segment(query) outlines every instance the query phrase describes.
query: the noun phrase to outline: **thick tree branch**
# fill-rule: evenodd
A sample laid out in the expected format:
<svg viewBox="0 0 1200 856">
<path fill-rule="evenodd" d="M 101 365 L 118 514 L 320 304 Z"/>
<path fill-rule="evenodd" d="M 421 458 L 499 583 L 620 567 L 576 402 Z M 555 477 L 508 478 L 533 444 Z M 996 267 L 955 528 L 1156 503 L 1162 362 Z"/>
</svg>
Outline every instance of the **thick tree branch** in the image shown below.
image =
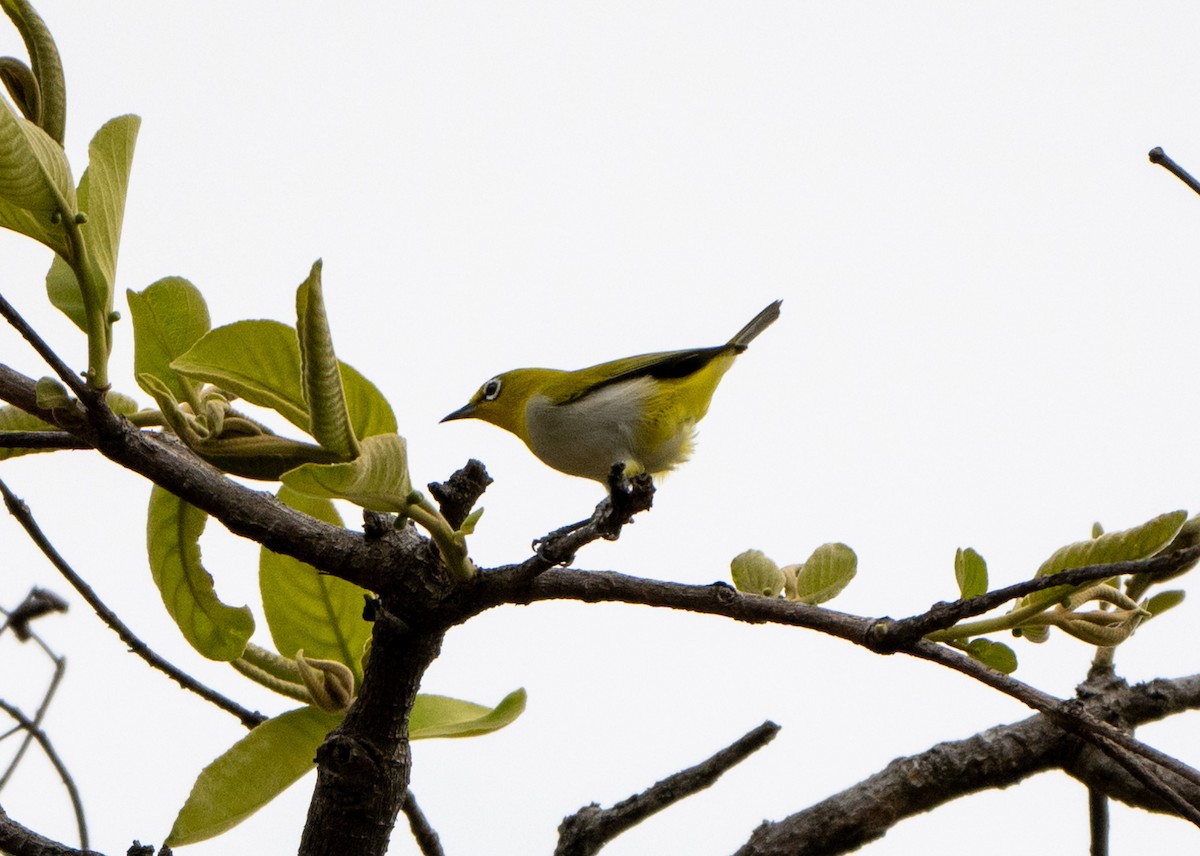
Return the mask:
<svg viewBox="0 0 1200 856">
<path fill-rule="evenodd" d="M 895 823 L 963 796 L 986 789 L 1007 787 L 1045 769 L 1062 769 L 1098 792 L 1148 810 L 1164 811 L 1163 803 L 1109 761 L 1044 715 L 1036 715 L 1020 722 L 999 726 L 963 740 L 939 744 L 922 753 L 890 762 L 882 771 L 825 800 L 780 821 L 763 823 L 736 856 L 805 856 L 810 853 L 825 856 L 849 852 L 883 836 Z M 1101 719 L 1118 719 L 1132 727 L 1200 706 L 1200 674 L 1174 680 L 1160 680 L 1132 687 L 1118 681 L 1083 702 L 1089 715 Z M 1193 789 L 1187 796 L 1200 800 L 1200 791 Z"/>
<path fill-rule="evenodd" d="M 14 856 L 104 856 L 104 854 L 92 850 L 72 848 L 40 835 L 11 819 L 4 810 L 0 807 L 0 852 Z"/>
<path fill-rule="evenodd" d="M 559 828 L 559 839 L 554 856 L 592 856 L 600 851 L 605 844 L 650 816 L 714 784 L 719 777 L 771 741 L 779 731 L 779 726 L 769 721 L 757 727 L 727 747 L 700 763 L 663 779 L 648 789 L 605 810 L 593 803 L 565 819 Z"/>
</svg>

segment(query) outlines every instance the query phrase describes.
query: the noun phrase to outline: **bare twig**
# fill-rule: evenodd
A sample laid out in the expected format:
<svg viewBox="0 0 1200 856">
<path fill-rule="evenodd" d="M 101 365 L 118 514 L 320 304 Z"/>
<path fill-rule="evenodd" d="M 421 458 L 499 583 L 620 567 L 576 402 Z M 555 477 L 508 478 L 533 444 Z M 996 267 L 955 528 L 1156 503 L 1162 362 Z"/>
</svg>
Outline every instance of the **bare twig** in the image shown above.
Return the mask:
<svg viewBox="0 0 1200 856">
<path fill-rule="evenodd" d="M 23 641 L 34 639 L 54 665 L 53 672 L 47 689 L 32 720 L 35 728 L 40 729 L 47 710 L 60 683 L 65 669 L 65 658 L 57 655 L 29 627 L 29 618 L 27 614 L 19 619 L 12 618 L 21 609 L 20 605 L 17 610 L 7 616 L 8 622 Z M 0 779 L 0 791 L 6 786 L 23 758 L 34 738 L 33 731 L 24 728 L 24 738 Z M 50 595 L 35 588 L 21 605 L 42 603 L 49 604 L 51 609 L 60 602 L 64 611 L 66 606 L 56 596 L 39 598 L 39 594 Z M 34 606 L 34 612 L 41 607 Z"/>
<path fill-rule="evenodd" d="M 160 656 L 139 639 L 100 599 L 94 591 L 57 551 L 37 524 L 25 502 L 13 494 L 7 485 L 0 479 L 0 493 L 9 512 L 25 530 L 37 547 L 101 618 L 127 645 L 129 649 L 155 668 L 163 672 L 182 686 L 236 717 L 248 728 L 253 728 L 266 718 L 260 713 L 251 711 L 225 696 L 204 685 Z"/>
<path fill-rule="evenodd" d="M 0 698 L 0 708 L 17 722 L 36 740 L 46 756 L 58 773 L 70 797 L 76 819 L 81 848 L 86 850 L 88 846 L 88 836 L 81 798 L 72 777 L 45 734 L 34 721 L 26 717 L 19 709 Z"/>
<path fill-rule="evenodd" d="M 90 389 L 82 380 L 79 374 L 72 370 L 25 320 L 4 297 L 0 294 L 0 314 L 12 327 L 18 331 L 75 395 L 90 406 L 100 393 L 96 390 Z"/>
<path fill-rule="evenodd" d="M 1155 147 L 1147 154 L 1151 163 L 1162 166 L 1182 181 L 1195 192 L 1200 194 L 1200 183 L 1163 151 L 1162 147 Z"/>
<path fill-rule="evenodd" d="M 615 837 L 654 814 L 693 794 L 710 786 L 723 774 L 772 740 L 779 731 L 779 726 L 769 721 L 757 727 L 729 746 L 700 763 L 663 779 L 643 792 L 605 809 L 593 804 L 585 807 L 565 819 L 559 828 L 559 839 L 554 856 L 592 856 Z"/>
<path fill-rule="evenodd" d="M 408 821 L 413 836 L 423 856 L 444 856 L 445 852 L 442 847 L 438 835 L 421 810 L 412 791 L 408 790 L 402 809 Z"/>
</svg>

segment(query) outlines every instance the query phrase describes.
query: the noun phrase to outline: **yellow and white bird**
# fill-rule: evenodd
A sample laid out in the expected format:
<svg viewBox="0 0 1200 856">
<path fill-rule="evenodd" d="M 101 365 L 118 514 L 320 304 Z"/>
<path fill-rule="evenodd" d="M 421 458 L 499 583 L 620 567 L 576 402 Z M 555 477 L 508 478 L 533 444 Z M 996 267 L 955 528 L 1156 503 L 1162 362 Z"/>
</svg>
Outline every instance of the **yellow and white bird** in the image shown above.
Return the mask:
<svg viewBox="0 0 1200 856">
<path fill-rule="evenodd" d="M 644 471 L 654 475 L 669 471 L 689 458 L 696 425 L 705 415 L 716 387 L 737 356 L 746 350 L 749 343 L 779 317 L 781 301 L 777 300 L 766 307 L 724 345 L 702 348 L 662 352 L 624 358 L 573 371 L 538 368 L 515 369 L 493 377 L 482 385 L 466 405 L 443 418 L 442 422 L 474 417 L 516 434 L 542 462 L 565 473 L 606 483 L 613 464 L 624 463 L 627 476 Z"/>
</svg>

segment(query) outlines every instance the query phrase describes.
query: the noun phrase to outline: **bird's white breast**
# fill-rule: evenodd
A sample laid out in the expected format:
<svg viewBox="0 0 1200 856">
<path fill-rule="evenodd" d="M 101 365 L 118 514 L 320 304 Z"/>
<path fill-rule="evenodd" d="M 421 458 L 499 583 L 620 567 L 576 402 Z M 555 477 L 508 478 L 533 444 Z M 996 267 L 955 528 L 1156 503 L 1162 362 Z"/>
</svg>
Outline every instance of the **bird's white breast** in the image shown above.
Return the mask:
<svg viewBox="0 0 1200 856">
<path fill-rule="evenodd" d="M 603 387 L 572 403 L 556 405 L 543 395 L 535 394 L 529 401 L 526 412 L 526 426 L 531 450 L 549 466 L 571 474 L 604 481 L 615 462 L 636 461 L 638 445 L 636 434 L 647 402 L 654 392 L 655 381 L 647 376 Z"/>
</svg>

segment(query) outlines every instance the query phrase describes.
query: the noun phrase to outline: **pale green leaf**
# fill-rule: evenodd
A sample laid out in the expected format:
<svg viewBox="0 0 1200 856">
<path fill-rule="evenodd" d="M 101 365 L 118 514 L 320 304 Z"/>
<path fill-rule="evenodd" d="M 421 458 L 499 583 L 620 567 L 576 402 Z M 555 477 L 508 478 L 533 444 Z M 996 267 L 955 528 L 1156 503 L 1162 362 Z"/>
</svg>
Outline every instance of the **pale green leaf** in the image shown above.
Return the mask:
<svg viewBox="0 0 1200 856">
<path fill-rule="evenodd" d="M 1158 516 L 1139 526 L 1124 530 L 1104 533 L 1094 538 L 1061 547 L 1038 568 L 1036 576 L 1045 576 L 1068 569 L 1150 558 L 1171 543 L 1186 522 L 1186 511 L 1177 511 Z M 1022 599 L 1022 604 L 1031 605 L 1057 601 L 1072 590 L 1068 587 L 1058 586 L 1029 595 Z"/>
<path fill-rule="evenodd" d="M 135 115 L 123 115 L 110 120 L 99 129 L 89 144 L 89 164 L 80 181 L 79 196 L 79 207 L 87 216 L 87 221 L 80 227 L 94 261 L 111 291 L 114 281 L 129 178 L 136 139 L 140 126 L 140 118 Z M 82 199 L 86 191 L 86 204 Z"/>
<path fill-rule="evenodd" d="M 485 734 L 503 728 L 512 722 L 524 711 L 526 703 L 526 693 L 524 689 L 518 689 L 509 694 L 494 708 L 442 696 L 421 694 L 417 696 L 411 713 L 409 735 L 412 740 L 447 737 L 467 737 Z"/>
<path fill-rule="evenodd" d="M 851 548 L 842 543 L 828 543 L 818 547 L 797 573 L 796 583 L 797 601 L 814 605 L 826 602 L 841 592 L 856 575 L 857 557 Z"/>
<path fill-rule="evenodd" d="M 988 578 L 986 563 L 981 555 L 971 548 L 959 548 L 956 554 L 955 561 L 955 575 L 961 598 L 965 599 L 978 596 L 987 592 Z"/>
<path fill-rule="evenodd" d="M 319 260 L 313 264 L 309 277 L 299 287 L 296 294 L 297 332 L 301 361 L 302 391 L 309 412 L 310 424 L 309 431 L 322 447 L 329 449 L 346 461 L 358 456 L 358 444 L 349 417 L 337 359 L 334 352 L 332 336 L 324 306 L 321 278 L 322 264 Z"/>
<path fill-rule="evenodd" d="M 74 183 L 63 148 L 36 125 L 20 116 L 7 101 L 0 99 L 0 199 L 36 215 L 38 222 L 49 228 L 52 215 L 72 217 L 77 213 Z"/>
<path fill-rule="evenodd" d="M 966 647 L 967 653 L 974 659 L 1004 674 L 1010 674 L 1016 670 L 1018 664 L 1015 653 L 1009 646 L 983 638 L 977 638 L 970 641 Z"/>
<path fill-rule="evenodd" d="M 770 597 L 777 597 L 784 588 L 784 574 L 776 563 L 759 550 L 751 549 L 742 552 L 731 560 L 731 577 L 737 590 L 744 593 L 750 593 Z"/>
<path fill-rule="evenodd" d="M 353 461 L 327 465 L 307 464 L 284 474 L 280 480 L 288 487 L 306 496 L 347 499 L 371 511 L 404 513 L 408 506 L 412 488 L 407 466 L 406 446 L 403 438 L 395 434 L 385 434 L 365 438 L 361 444 L 361 455 Z"/>
<path fill-rule="evenodd" d="M 1181 590 L 1167 590 L 1159 593 L 1150 598 L 1145 604 L 1145 608 L 1152 616 L 1156 617 L 1160 615 L 1164 612 L 1182 603 L 1185 598 L 1185 592 Z"/>
<path fill-rule="evenodd" d="M 230 661 L 241 655 L 254 629 L 253 617 L 247 607 L 235 608 L 221 603 L 215 592 L 212 578 L 201 564 L 199 540 L 207 518 L 206 514 L 156 485 L 152 490 L 148 509 L 147 546 L 152 573 L 167 610 L 191 645 L 204 656 L 214 660 Z"/>
<path fill-rule="evenodd" d="M 146 374 L 157 378 L 177 399 L 186 401 L 191 398 L 191 383 L 171 369 L 171 362 L 185 352 L 210 329 L 209 312 L 203 296 L 193 284 L 180 277 L 168 277 L 157 281 L 140 292 L 126 291 L 133 329 L 135 377 Z"/>
<path fill-rule="evenodd" d="M 1068 545 L 1059 549 L 1039 567 L 1036 576 L 1044 576 L 1074 568 L 1144 559 L 1156 554 L 1171 542 L 1182 527 L 1187 518 L 1186 511 L 1176 511 L 1158 516 L 1143 524 L 1126 530 L 1104 533 L 1095 538 Z"/>
<path fill-rule="evenodd" d="M 301 383 L 300 352 L 295 330 L 285 324 L 268 320 L 251 320 L 238 322 L 211 330 L 186 352 L 172 362 L 172 367 L 185 376 L 219 386 L 252 403 L 274 410 L 306 433 L 311 425 Z M 350 366 L 340 362 L 341 376 L 353 430 L 360 439 L 376 434 L 396 433 L 396 421 L 390 406 L 376 387 Z"/>
<path fill-rule="evenodd" d="M 99 273 L 98 284 L 105 292 L 94 297 L 97 306 L 111 307 L 117 260 L 129 175 L 140 119 L 133 115 L 124 115 L 111 120 L 101 127 L 89 144 L 89 164 L 80 181 L 76 196 L 78 209 L 88 216 L 79 228 L 95 269 Z M 86 331 L 85 305 L 78 280 L 73 270 L 61 256 L 55 256 L 46 278 L 47 292 L 51 302 L 81 329 Z"/>
<path fill-rule="evenodd" d="M 363 618 L 365 590 L 331 575 L 319 573 L 313 566 L 260 547 L 259 577 L 265 617 L 277 651 L 284 656 L 294 657 L 301 648 L 308 657 L 340 662 L 351 668 L 357 680 L 361 682 L 361 662 L 365 644 L 371 633 L 371 624 Z M 307 497 L 284 486 L 280 489 L 279 498 L 286 504 L 310 516 L 336 526 L 343 526 L 340 517 L 329 500 Z"/>
<path fill-rule="evenodd" d="M 341 720 L 340 716 L 307 706 L 274 717 L 260 724 L 211 763 L 200 773 L 165 842 L 168 846 L 177 847 L 209 839 L 230 829 L 264 806 L 315 767 L 315 753 L 327 734 Z"/>
</svg>

